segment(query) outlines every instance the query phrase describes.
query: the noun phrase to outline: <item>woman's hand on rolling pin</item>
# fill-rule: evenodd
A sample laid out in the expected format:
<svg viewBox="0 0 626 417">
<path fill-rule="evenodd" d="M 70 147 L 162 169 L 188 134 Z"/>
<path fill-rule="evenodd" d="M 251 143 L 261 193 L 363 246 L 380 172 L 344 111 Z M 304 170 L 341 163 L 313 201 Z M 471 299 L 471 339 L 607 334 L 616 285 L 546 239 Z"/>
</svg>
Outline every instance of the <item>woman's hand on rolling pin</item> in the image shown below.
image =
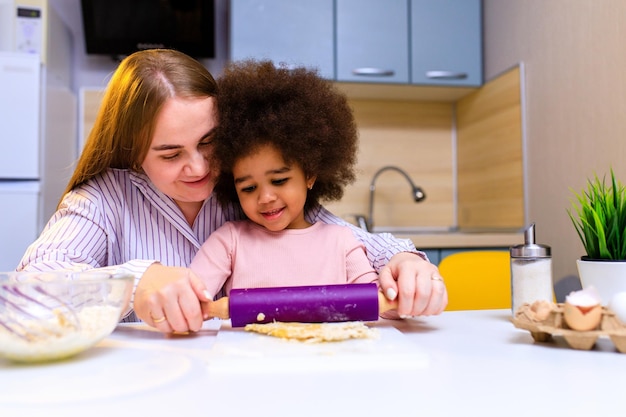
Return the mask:
<svg viewBox="0 0 626 417">
<path fill-rule="evenodd" d="M 213 318 L 221 319 L 223 320 L 230 319 L 229 304 L 229 298 L 225 296 L 226 297 L 222 297 L 215 301 L 202 302 L 201 305 L 203 316 L 205 320 Z"/>
<path fill-rule="evenodd" d="M 134 311 L 140 319 L 164 333 L 197 331 L 201 328 L 205 318 L 202 310 L 201 303 L 212 299 L 203 283 L 190 269 L 181 267 L 170 267 L 155 263 L 147 269 L 136 287 L 134 298 Z"/>
</svg>

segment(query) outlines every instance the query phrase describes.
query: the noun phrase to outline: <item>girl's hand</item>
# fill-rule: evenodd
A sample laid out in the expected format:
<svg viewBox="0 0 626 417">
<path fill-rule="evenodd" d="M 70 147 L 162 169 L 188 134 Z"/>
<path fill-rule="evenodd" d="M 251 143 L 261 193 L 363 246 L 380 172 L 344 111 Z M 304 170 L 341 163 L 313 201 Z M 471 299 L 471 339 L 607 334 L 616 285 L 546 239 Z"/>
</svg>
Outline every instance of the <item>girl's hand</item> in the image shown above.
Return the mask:
<svg viewBox="0 0 626 417">
<path fill-rule="evenodd" d="M 189 268 L 177 267 L 169 267 L 156 263 L 147 269 L 137 285 L 134 297 L 134 309 L 137 316 L 146 323 L 164 333 L 197 331 L 201 328 L 205 317 L 200 304 L 212 300 L 201 280 Z"/>
<path fill-rule="evenodd" d="M 448 304 L 448 296 L 445 284 L 436 266 L 423 259 L 418 254 L 403 252 L 393 256 L 385 267 L 380 271 L 379 280 L 383 292 L 389 300 L 394 300 L 397 296 L 399 302 L 397 312 L 400 318 L 415 316 L 439 315 Z"/>
</svg>

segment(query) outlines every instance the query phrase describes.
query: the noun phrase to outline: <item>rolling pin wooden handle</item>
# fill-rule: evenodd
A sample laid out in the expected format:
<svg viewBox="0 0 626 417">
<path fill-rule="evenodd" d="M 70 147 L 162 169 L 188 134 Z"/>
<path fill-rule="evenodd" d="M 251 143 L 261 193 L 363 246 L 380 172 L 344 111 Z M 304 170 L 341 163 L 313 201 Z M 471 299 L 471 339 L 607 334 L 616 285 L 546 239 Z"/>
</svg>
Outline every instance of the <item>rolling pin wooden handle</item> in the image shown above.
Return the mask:
<svg viewBox="0 0 626 417">
<path fill-rule="evenodd" d="M 379 311 L 379 315 L 390 310 L 394 310 L 398 308 L 398 304 L 397 297 L 395 300 L 391 301 L 386 298 L 383 293 L 379 291 L 378 293 Z"/>
<path fill-rule="evenodd" d="M 208 313 L 211 318 L 228 319 L 230 318 L 229 305 L 229 297 L 223 297 L 213 302 L 209 302 L 207 306 Z M 380 290 L 378 293 L 379 315 L 383 313 L 390 310 L 397 309 L 398 305 L 397 299 L 393 301 L 388 300 Z"/>
<path fill-rule="evenodd" d="M 229 304 L 229 297 L 223 297 L 215 301 L 207 303 L 207 307 L 209 318 L 230 319 Z"/>
</svg>

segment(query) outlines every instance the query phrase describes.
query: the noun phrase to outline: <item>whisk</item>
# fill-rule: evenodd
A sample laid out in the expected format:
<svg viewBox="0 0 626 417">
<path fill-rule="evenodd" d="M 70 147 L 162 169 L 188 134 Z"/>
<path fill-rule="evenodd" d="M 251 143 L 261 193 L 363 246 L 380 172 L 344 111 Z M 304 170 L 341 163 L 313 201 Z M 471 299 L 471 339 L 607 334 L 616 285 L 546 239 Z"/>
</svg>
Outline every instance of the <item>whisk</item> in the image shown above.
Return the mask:
<svg viewBox="0 0 626 417">
<path fill-rule="evenodd" d="M 61 337 L 69 332 L 80 329 L 80 321 L 75 311 L 61 298 L 44 289 L 41 285 L 34 285 L 26 287 L 20 287 L 9 284 L 1 284 L 0 289 L 0 326 L 7 330 L 11 334 L 29 342 L 38 342 L 53 337 Z"/>
</svg>

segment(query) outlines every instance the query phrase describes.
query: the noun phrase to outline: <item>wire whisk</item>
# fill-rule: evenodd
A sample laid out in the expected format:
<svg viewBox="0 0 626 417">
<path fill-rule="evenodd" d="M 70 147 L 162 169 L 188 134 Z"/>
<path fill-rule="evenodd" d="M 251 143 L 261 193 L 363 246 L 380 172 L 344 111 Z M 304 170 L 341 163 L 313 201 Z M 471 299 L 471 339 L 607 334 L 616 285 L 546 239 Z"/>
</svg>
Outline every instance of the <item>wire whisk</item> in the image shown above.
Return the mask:
<svg viewBox="0 0 626 417">
<path fill-rule="evenodd" d="M 24 340 L 31 342 L 41 341 L 51 337 L 61 337 L 69 331 L 74 331 L 80 328 L 80 321 L 75 311 L 60 297 L 45 290 L 41 286 L 19 287 L 8 284 L 2 284 L 0 294 L 0 309 L 2 313 L 0 317 L 0 325 L 10 333 Z"/>
</svg>

